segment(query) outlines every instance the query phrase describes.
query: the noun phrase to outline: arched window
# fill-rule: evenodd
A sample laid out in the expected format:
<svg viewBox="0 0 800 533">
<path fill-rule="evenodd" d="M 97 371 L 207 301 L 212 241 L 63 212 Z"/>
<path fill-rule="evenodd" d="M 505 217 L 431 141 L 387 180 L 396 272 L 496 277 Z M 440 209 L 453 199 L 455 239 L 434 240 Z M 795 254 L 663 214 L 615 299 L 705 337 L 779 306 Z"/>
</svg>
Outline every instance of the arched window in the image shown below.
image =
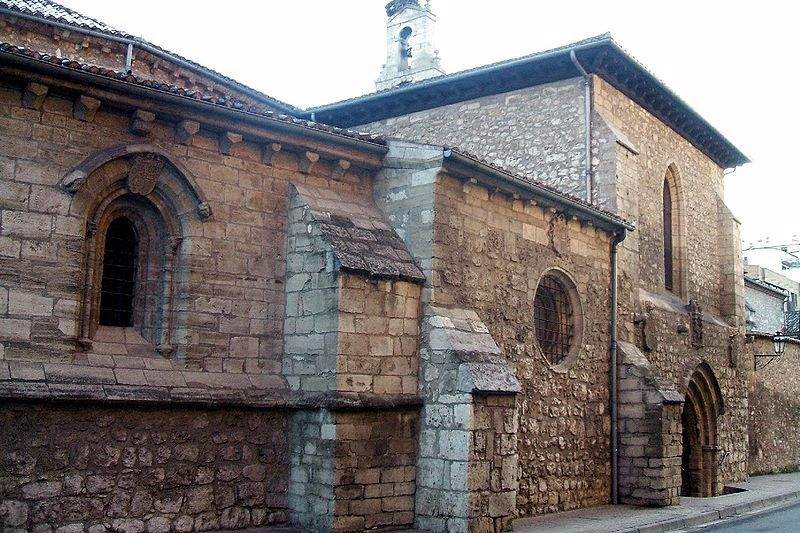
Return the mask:
<svg viewBox="0 0 800 533">
<path fill-rule="evenodd" d="M 136 286 L 136 276 L 139 248 L 139 240 L 133 224 L 127 217 L 120 217 L 111 222 L 106 233 L 101 288 L 99 325 L 122 327 L 132 327 L 134 296 Z"/>
<path fill-rule="evenodd" d="M 676 288 L 675 284 L 674 261 L 674 249 L 673 232 L 674 228 L 673 211 L 673 195 L 668 177 L 665 177 L 663 184 L 663 239 L 664 261 L 664 272 L 665 288 L 670 291 L 674 291 Z"/>
</svg>

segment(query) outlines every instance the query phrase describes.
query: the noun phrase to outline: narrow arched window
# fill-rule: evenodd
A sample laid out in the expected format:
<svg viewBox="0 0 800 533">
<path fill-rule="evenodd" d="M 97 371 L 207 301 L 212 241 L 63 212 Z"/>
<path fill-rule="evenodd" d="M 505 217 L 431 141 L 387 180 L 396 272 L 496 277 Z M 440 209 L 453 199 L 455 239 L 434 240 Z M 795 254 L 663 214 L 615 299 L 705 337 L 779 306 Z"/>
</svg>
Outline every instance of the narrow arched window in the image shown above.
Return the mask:
<svg viewBox="0 0 800 533">
<path fill-rule="evenodd" d="M 665 177 L 663 185 L 663 237 L 664 259 L 664 272 L 665 288 L 670 291 L 673 291 L 675 287 L 674 278 L 674 254 L 673 231 L 673 195 L 670 186 L 669 180 Z"/>
<path fill-rule="evenodd" d="M 134 299 L 139 248 L 138 236 L 133 224 L 128 218 L 120 217 L 110 223 L 106 234 L 101 286 L 99 324 L 108 326 L 123 327 L 128 327 L 132 326 Z"/>
</svg>

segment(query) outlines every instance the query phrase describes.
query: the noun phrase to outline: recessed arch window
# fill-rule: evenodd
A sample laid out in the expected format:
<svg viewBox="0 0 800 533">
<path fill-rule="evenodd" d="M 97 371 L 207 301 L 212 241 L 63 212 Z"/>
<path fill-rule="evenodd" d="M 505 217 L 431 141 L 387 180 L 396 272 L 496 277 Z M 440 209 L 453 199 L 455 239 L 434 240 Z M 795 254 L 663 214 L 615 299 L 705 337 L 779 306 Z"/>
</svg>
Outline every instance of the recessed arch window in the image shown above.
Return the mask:
<svg viewBox="0 0 800 533">
<path fill-rule="evenodd" d="M 581 331 L 582 317 L 576 289 L 571 279 L 562 272 L 557 270 L 550 270 L 540 280 L 536 290 L 534 302 L 534 317 L 536 338 L 538 346 L 546 360 L 552 365 L 562 365 L 571 362 L 577 353 Z"/>
</svg>

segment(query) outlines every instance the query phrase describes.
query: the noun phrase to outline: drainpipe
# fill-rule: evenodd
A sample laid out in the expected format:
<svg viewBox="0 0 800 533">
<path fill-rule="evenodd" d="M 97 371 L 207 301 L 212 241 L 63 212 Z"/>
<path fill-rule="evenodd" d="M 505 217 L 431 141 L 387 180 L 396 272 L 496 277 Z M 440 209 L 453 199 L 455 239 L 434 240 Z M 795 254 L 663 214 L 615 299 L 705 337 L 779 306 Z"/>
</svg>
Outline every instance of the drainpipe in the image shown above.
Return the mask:
<svg viewBox="0 0 800 533">
<path fill-rule="evenodd" d="M 618 246 L 625 238 L 626 234 L 624 230 L 614 234 L 611 243 L 611 270 L 610 289 L 611 293 L 610 312 L 610 385 L 611 421 L 611 436 L 612 504 L 617 505 L 619 501 L 618 490 L 619 486 L 618 445 L 618 376 L 617 343 L 618 301 Z"/>
<path fill-rule="evenodd" d="M 591 77 L 578 61 L 575 51 L 573 49 L 570 53 L 570 58 L 572 62 L 584 78 L 584 109 L 585 133 L 584 137 L 585 163 L 585 169 L 584 173 L 586 192 L 586 202 L 592 204 L 593 178 L 592 178 L 591 155 L 592 123 L 591 119 L 592 107 L 592 90 Z"/>
<path fill-rule="evenodd" d="M 133 43 L 129 42 L 127 46 L 126 58 L 125 65 L 125 69 L 128 74 L 132 74 L 132 69 L 134 52 Z"/>
</svg>

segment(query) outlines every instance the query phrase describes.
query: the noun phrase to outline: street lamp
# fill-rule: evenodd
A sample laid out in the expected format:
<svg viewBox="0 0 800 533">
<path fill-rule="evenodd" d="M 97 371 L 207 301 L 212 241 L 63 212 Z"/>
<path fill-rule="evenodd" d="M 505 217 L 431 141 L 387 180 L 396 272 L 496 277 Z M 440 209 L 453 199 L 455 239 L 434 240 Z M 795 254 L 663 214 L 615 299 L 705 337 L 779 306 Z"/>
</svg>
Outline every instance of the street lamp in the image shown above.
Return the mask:
<svg viewBox="0 0 800 533">
<path fill-rule="evenodd" d="M 776 334 L 773 338 L 773 346 L 776 356 L 780 356 L 784 354 L 785 350 L 786 341 L 787 337 Z"/>
<path fill-rule="evenodd" d="M 774 354 L 754 354 L 754 370 L 762 369 L 769 365 L 774 359 L 784 355 L 787 337 L 781 334 L 781 332 L 776 332 L 772 339 L 773 341 L 773 348 Z M 765 358 L 769 360 L 760 367 L 757 366 L 757 362 L 759 358 Z"/>
</svg>

